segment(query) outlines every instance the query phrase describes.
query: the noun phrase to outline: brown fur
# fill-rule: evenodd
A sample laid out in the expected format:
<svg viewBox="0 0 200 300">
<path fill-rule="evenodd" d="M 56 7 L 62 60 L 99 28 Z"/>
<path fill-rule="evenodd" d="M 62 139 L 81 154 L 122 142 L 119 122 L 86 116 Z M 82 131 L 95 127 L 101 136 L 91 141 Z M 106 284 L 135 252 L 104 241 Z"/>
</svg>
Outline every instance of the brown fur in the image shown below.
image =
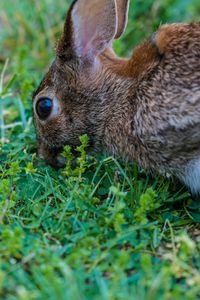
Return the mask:
<svg viewBox="0 0 200 300">
<path fill-rule="evenodd" d="M 39 150 L 47 161 L 53 165 L 57 164 L 56 157 L 61 148 L 67 144 L 74 146 L 78 145 L 80 135 L 86 132 L 89 136 L 92 149 L 103 149 L 114 155 L 118 155 L 131 161 L 135 160 L 144 168 L 172 174 L 182 177 L 188 164 L 192 161 L 200 158 L 200 23 L 163 25 L 151 39 L 136 47 L 130 59 L 121 59 L 116 56 L 112 49 L 106 49 L 98 58 L 98 68 L 93 72 L 74 55 L 72 49 L 72 26 L 70 16 L 73 5 L 66 21 L 64 32 L 58 45 L 57 54 L 54 62 L 35 95 L 34 104 L 41 95 L 46 96 L 50 95 L 59 99 L 61 107 L 61 113 L 57 116 L 42 123 L 34 113 Z"/>
</svg>

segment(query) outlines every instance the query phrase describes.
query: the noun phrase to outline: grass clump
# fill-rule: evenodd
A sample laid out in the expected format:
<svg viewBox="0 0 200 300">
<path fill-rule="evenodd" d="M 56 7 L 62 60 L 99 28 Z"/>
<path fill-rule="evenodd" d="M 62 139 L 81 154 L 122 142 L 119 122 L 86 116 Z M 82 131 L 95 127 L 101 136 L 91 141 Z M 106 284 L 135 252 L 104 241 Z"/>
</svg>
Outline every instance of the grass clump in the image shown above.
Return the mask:
<svg viewBox="0 0 200 300">
<path fill-rule="evenodd" d="M 64 149 L 63 155 L 66 159 L 66 165 L 64 169 L 56 171 L 37 158 L 36 151 L 35 135 L 32 123 L 31 94 L 37 85 L 53 54 L 53 46 L 61 30 L 61 21 L 64 17 L 63 1 L 43 0 L 39 1 L 2 0 L 0 4 L 0 46 L 3 50 L 0 55 L 1 88 L 0 93 L 0 122 L 1 132 L 0 155 L 0 299 L 9 300 L 62 300 L 93 299 L 118 300 L 200 299 L 200 203 L 192 199 L 188 191 L 178 182 L 150 176 L 134 164 L 130 165 L 99 153 L 89 157 L 87 153 L 88 140 L 87 135 L 80 137 L 80 145 L 76 150 L 76 157 L 68 145 Z M 160 23 L 168 21 L 190 20 L 197 17 L 200 9 L 199 1 L 155 1 L 149 0 L 144 2 L 138 1 L 131 2 L 129 25 L 123 40 L 115 42 L 115 49 L 120 55 L 129 53 L 133 46 L 152 33 Z"/>
</svg>

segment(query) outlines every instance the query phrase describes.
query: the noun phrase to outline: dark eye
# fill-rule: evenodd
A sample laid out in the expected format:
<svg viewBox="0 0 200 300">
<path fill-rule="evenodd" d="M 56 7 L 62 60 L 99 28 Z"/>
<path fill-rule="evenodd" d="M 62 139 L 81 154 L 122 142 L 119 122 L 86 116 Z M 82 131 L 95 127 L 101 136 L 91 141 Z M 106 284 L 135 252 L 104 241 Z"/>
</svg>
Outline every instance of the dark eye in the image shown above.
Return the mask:
<svg viewBox="0 0 200 300">
<path fill-rule="evenodd" d="M 53 101 L 51 99 L 47 98 L 42 98 L 40 99 L 39 99 L 36 105 L 36 111 L 40 119 L 43 120 L 47 119 L 50 115 L 52 111 L 53 105 Z"/>
</svg>

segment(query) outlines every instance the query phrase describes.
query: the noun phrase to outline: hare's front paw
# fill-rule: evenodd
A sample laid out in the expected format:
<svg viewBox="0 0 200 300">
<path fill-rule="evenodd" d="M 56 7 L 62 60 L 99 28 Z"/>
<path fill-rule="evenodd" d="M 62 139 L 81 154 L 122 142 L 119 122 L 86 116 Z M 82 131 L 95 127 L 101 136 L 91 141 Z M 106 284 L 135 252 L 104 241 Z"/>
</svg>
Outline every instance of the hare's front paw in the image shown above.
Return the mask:
<svg viewBox="0 0 200 300">
<path fill-rule="evenodd" d="M 183 39 L 185 35 L 188 31 L 188 24 L 182 23 L 176 23 L 174 24 L 169 24 L 161 26 L 157 32 L 153 35 L 153 42 L 156 46 L 158 49 L 160 54 L 165 54 L 163 53 L 169 52 Z"/>
</svg>

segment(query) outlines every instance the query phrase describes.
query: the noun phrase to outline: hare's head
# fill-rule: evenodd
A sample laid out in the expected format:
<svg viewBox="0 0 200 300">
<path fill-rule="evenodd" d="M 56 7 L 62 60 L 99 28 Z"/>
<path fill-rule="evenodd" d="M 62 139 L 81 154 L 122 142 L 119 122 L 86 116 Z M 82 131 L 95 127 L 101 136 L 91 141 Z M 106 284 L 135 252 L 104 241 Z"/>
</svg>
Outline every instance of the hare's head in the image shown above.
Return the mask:
<svg viewBox="0 0 200 300">
<path fill-rule="evenodd" d="M 53 165 L 58 165 L 57 156 L 64 145 L 76 146 L 79 142 L 79 136 L 85 133 L 89 136 L 91 144 L 95 147 L 99 146 L 105 125 L 106 119 L 110 117 L 105 115 L 105 108 L 112 105 L 109 103 L 114 100 L 119 94 L 124 92 L 119 90 L 120 82 L 120 73 L 119 68 L 123 69 L 123 60 L 117 59 L 112 49 L 112 41 L 120 37 L 126 25 L 128 5 L 128 0 L 75 0 L 69 11 L 64 25 L 64 29 L 61 37 L 57 45 L 56 56 L 54 61 L 35 94 L 33 100 L 33 105 L 34 117 L 37 135 L 39 153 L 44 157 L 46 161 Z"/>
</svg>

